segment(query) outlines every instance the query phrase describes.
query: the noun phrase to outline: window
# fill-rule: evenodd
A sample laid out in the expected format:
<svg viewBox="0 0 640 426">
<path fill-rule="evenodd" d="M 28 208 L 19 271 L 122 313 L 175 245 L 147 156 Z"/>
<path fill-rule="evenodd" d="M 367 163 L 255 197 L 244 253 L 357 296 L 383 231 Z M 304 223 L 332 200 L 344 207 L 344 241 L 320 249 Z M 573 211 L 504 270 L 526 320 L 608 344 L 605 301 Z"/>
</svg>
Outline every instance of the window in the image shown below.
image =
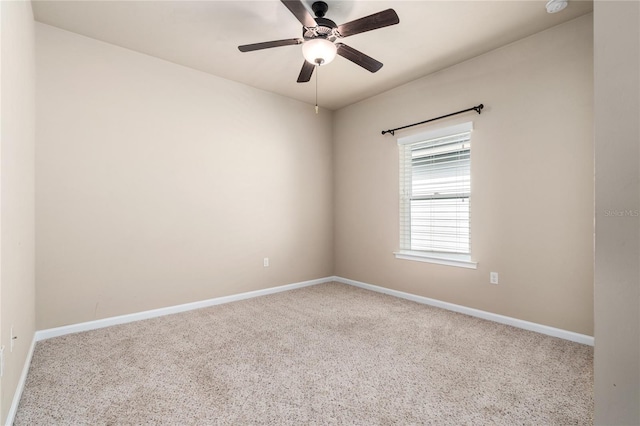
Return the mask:
<svg viewBox="0 0 640 426">
<path fill-rule="evenodd" d="M 465 123 L 399 139 L 400 157 L 400 251 L 394 254 L 399 258 L 473 268 L 477 265 L 471 261 L 470 227 L 471 161 L 470 137 L 473 123 Z"/>
</svg>

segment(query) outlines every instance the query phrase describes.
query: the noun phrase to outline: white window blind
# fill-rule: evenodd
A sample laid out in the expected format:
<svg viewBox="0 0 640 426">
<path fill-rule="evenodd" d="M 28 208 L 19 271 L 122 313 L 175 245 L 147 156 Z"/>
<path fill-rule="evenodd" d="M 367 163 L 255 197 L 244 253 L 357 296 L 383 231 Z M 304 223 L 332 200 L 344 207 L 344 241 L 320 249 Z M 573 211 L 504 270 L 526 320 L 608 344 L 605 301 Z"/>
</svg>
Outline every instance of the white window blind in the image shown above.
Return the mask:
<svg viewBox="0 0 640 426">
<path fill-rule="evenodd" d="M 419 136 L 399 140 L 400 147 L 401 225 L 401 250 L 442 254 L 470 254 L 470 213 L 469 202 L 471 190 L 470 165 L 470 142 L 471 122 Z"/>
</svg>

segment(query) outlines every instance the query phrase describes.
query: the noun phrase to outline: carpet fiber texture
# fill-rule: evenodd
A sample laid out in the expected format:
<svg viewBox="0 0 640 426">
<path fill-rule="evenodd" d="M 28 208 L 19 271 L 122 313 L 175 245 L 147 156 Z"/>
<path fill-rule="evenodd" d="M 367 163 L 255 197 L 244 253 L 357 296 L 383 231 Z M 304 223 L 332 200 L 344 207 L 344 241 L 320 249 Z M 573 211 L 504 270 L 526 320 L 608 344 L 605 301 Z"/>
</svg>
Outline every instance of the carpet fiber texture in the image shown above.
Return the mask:
<svg viewBox="0 0 640 426">
<path fill-rule="evenodd" d="M 593 423 L 593 347 L 587 346 L 337 283 L 328 283 L 262 297 L 37 342 L 15 425 L 59 425 L 174 424 L 186 425 L 249 424 L 303 425 L 338 424 L 360 425 L 395 424 L 589 425 Z"/>
</svg>

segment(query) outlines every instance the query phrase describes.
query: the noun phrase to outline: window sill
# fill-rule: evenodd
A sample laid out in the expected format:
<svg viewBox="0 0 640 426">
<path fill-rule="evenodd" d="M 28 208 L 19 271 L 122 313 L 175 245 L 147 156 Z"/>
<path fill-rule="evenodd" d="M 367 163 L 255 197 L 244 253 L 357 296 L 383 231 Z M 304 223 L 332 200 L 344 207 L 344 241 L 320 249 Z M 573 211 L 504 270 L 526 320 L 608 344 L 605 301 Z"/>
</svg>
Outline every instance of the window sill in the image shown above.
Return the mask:
<svg viewBox="0 0 640 426">
<path fill-rule="evenodd" d="M 472 269 L 477 269 L 477 262 L 471 261 L 470 255 L 452 254 L 439 254 L 416 251 L 400 250 L 402 251 L 394 252 L 395 257 L 399 259 L 417 261 L 445 265 Z"/>
</svg>

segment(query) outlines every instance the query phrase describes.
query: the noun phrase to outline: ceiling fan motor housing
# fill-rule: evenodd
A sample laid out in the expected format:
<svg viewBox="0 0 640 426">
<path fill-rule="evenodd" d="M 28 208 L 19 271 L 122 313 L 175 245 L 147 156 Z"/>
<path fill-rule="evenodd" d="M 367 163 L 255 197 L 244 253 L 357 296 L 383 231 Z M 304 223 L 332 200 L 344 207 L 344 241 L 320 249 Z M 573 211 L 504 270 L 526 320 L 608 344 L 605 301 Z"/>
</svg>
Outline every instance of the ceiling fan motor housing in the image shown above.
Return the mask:
<svg viewBox="0 0 640 426">
<path fill-rule="evenodd" d="M 331 40 L 329 41 L 333 41 L 337 38 L 336 35 L 337 24 L 333 21 L 329 19 L 325 18 L 315 18 L 317 26 L 313 28 L 309 28 L 303 27 L 303 39 L 324 38 Z"/>
<path fill-rule="evenodd" d="M 322 1 L 317 1 L 312 4 L 312 9 L 316 16 L 314 19 L 317 25 L 311 28 L 303 27 L 303 38 L 306 40 L 317 38 L 323 38 L 333 42 L 337 39 L 337 31 L 338 25 L 333 21 L 324 17 L 328 9 L 328 4 Z"/>
</svg>

